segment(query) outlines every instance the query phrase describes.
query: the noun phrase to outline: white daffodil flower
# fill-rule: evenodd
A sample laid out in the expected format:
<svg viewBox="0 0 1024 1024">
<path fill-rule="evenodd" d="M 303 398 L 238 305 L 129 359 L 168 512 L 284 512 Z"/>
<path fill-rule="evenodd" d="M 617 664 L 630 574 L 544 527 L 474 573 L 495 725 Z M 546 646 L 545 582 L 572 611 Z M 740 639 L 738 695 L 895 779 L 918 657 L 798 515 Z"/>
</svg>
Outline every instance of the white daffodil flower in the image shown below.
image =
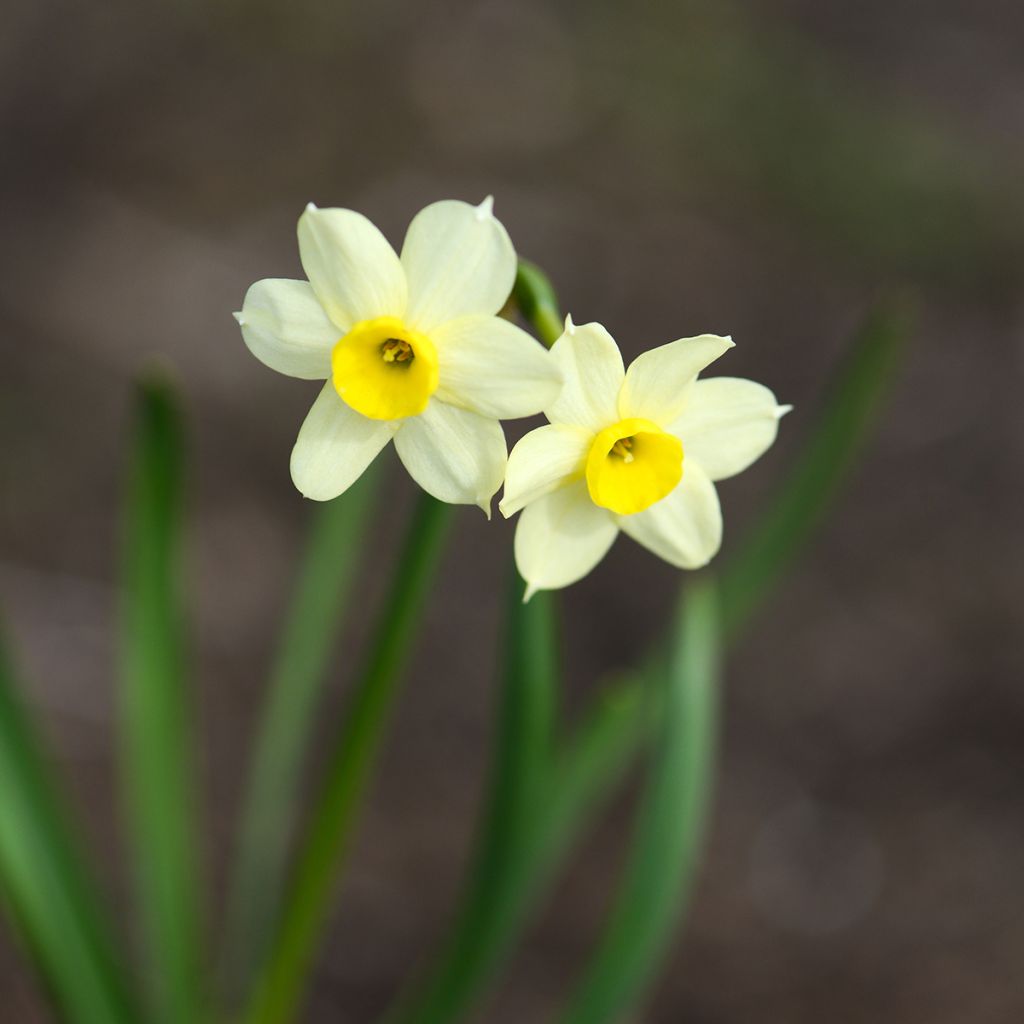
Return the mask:
<svg viewBox="0 0 1024 1024">
<path fill-rule="evenodd" d="M 698 379 L 698 374 L 733 345 L 731 338 L 707 335 L 678 340 L 641 354 L 626 371 L 616 342 L 599 323 L 577 326 L 567 317 L 565 330 L 550 352 L 566 378 L 561 393 L 544 411 L 550 423 L 526 434 L 509 456 L 501 513 L 507 517 L 522 509 L 514 540 L 518 570 L 527 583 L 526 600 L 537 590 L 562 588 L 584 577 L 605 556 L 621 530 L 675 567 L 691 569 L 705 565 L 720 548 L 723 521 L 714 482 L 735 475 L 751 464 L 773 444 L 779 420 L 791 407 L 778 405 L 772 391 L 752 381 L 732 378 Z"/>
<path fill-rule="evenodd" d="M 493 214 L 491 197 L 476 207 L 460 201 L 441 201 L 424 208 L 410 223 L 400 257 L 370 220 L 352 210 L 307 208 L 297 224 L 300 257 L 309 281 L 266 279 L 251 285 L 237 319 L 250 352 L 272 369 L 292 377 L 327 380 L 300 429 L 291 457 L 291 476 L 298 490 L 309 499 L 328 500 L 346 491 L 392 438 L 404 467 L 424 490 L 444 502 L 477 504 L 489 514 L 490 500 L 503 480 L 508 451 L 499 419 L 533 415 L 557 398 L 562 377 L 548 351 L 520 328 L 496 315 L 509 297 L 516 273 L 516 255 L 505 229 Z"/>
</svg>

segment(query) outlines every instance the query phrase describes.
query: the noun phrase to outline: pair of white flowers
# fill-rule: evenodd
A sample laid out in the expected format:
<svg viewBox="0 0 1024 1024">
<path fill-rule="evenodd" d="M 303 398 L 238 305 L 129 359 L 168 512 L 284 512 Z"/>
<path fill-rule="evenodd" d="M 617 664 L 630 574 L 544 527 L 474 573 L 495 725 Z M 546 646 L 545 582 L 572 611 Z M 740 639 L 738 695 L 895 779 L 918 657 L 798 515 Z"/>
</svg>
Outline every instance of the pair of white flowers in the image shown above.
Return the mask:
<svg viewBox="0 0 1024 1024">
<path fill-rule="evenodd" d="M 713 334 L 679 340 L 646 352 L 625 369 L 616 343 L 600 324 L 567 325 L 550 351 L 499 313 L 511 293 L 516 273 L 516 253 L 488 198 L 479 206 L 448 200 L 425 207 L 410 224 L 400 256 L 371 222 L 353 210 L 307 208 L 298 224 L 299 251 L 308 281 L 265 279 L 250 287 L 237 318 L 249 350 L 266 365 L 288 376 L 327 381 L 300 429 L 291 459 L 292 480 L 303 495 L 320 501 L 335 498 L 351 485 L 390 440 L 414 481 L 444 502 L 477 504 L 489 514 L 491 498 L 505 481 L 500 510 L 507 517 L 522 509 L 515 537 L 516 561 L 529 590 L 561 588 L 585 576 L 606 553 L 621 530 L 676 567 L 694 569 L 707 563 L 721 545 L 722 519 L 714 482 L 739 473 L 771 446 L 784 411 L 767 387 L 735 378 L 698 379 L 698 374 L 734 344 Z M 543 412 L 551 422 L 527 434 L 508 455 L 500 420 Z"/>
</svg>

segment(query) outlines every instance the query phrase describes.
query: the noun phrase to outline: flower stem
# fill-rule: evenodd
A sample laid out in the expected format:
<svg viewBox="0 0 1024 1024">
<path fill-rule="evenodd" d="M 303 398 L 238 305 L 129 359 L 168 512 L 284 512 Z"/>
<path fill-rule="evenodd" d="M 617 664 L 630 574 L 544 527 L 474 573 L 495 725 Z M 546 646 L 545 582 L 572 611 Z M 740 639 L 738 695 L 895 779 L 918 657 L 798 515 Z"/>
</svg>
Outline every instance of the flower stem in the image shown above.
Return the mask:
<svg viewBox="0 0 1024 1024">
<path fill-rule="evenodd" d="M 443 547 L 452 508 L 422 494 L 398 562 L 398 568 L 350 708 L 342 724 L 327 771 L 326 780 L 307 833 L 271 952 L 260 978 L 246 1020 L 251 1024 L 278 1024 L 295 1018 L 305 977 L 310 967 L 317 939 L 327 919 L 331 895 L 342 870 L 355 817 L 397 687 Z"/>
<path fill-rule="evenodd" d="M 556 294 L 550 281 L 543 271 L 533 263 L 520 259 L 513 291 L 514 300 L 524 318 L 534 327 L 544 345 L 550 348 L 563 332 L 563 322 Z"/>
<path fill-rule="evenodd" d="M 500 958 L 506 936 L 516 930 L 505 923 L 510 914 L 515 917 L 525 905 L 519 889 L 533 874 L 523 866 L 533 860 L 533 823 L 540 807 L 546 807 L 553 752 L 553 730 L 559 684 L 554 594 L 542 591 L 527 603 L 522 602 L 523 581 L 513 572 L 507 600 L 505 672 L 499 707 L 496 744 L 484 815 L 477 840 L 473 866 L 452 931 L 442 949 L 434 970 L 391 1011 L 387 1020 L 404 1024 L 424 1024 L 454 1018 Z"/>
<path fill-rule="evenodd" d="M 316 506 L 306 548 L 269 685 L 259 736 L 255 747 L 243 809 L 228 908 L 224 949 L 225 985 L 229 999 L 239 997 L 266 949 L 264 945 L 278 911 L 304 753 L 308 748 L 331 650 L 348 602 L 362 550 L 360 539 L 376 494 L 380 470 L 373 464 L 359 481 L 341 497 Z"/>
<path fill-rule="evenodd" d="M 663 702 L 643 801 L 638 815 L 629 862 L 605 931 L 562 1020 L 563 1024 L 613 1024 L 634 1008 L 663 959 L 673 932 L 689 901 L 701 850 L 712 783 L 717 718 L 720 645 L 718 598 L 709 581 L 702 581 L 687 588 L 667 668 L 663 675 Z"/>
</svg>

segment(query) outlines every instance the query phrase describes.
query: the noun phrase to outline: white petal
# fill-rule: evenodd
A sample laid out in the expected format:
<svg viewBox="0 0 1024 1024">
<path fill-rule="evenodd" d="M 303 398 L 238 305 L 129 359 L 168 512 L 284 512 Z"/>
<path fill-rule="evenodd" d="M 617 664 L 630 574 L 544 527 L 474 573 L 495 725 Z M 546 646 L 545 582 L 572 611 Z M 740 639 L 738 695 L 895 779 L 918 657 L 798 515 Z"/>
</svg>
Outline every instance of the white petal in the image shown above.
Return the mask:
<svg viewBox="0 0 1024 1024">
<path fill-rule="evenodd" d="M 561 588 L 579 580 L 598 564 L 612 545 L 619 531 L 611 512 L 593 504 L 584 481 L 576 481 L 558 489 L 530 504 L 522 511 L 516 530 L 514 546 L 517 568 L 528 585 L 527 598 L 537 590 Z"/>
<path fill-rule="evenodd" d="M 594 435 L 582 428 L 561 424 L 549 424 L 529 432 L 515 446 L 509 456 L 503 497 L 498 507 L 506 518 L 584 472 L 586 458 Z"/>
<path fill-rule="evenodd" d="M 602 325 L 594 323 L 577 326 L 567 316 L 565 331 L 552 347 L 551 353 L 565 380 L 559 397 L 544 410 L 550 421 L 577 425 L 596 432 L 616 422 L 620 418 L 617 412 L 616 401 L 624 376 L 622 357 L 614 340 Z"/>
<path fill-rule="evenodd" d="M 274 370 L 292 377 L 307 379 L 327 379 L 331 374 L 331 350 L 342 334 L 328 317 L 310 285 L 304 281 L 265 278 L 249 287 L 240 313 L 235 314 L 246 345 L 256 358 Z"/>
<path fill-rule="evenodd" d="M 343 331 L 347 331 L 357 322 L 382 316 L 404 317 L 407 301 L 406 279 L 399 258 L 381 232 L 365 216 L 350 210 L 337 208 L 320 210 L 310 204 L 299 220 L 298 239 L 302 264 L 313 288 L 330 317 Z"/>
<path fill-rule="evenodd" d="M 773 393 L 766 387 L 748 380 L 733 378 L 713 378 L 697 381 L 691 389 L 682 414 L 669 429 L 683 441 L 685 459 L 695 459 L 713 480 L 721 480 L 741 472 L 765 452 L 776 439 L 779 419 L 789 408 L 779 406 Z"/>
<path fill-rule="evenodd" d="M 680 568 L 695 569 L 704 565 L 719 551 L 722 535 L 722 520 L 716 489 L 700 465 L 685 458 L 683 480 L 668 496 L 645 510 L 634 515 L 618 517 L 618 524 L 624 532 L 667 562 Z"/>
<path fill-rule="evenodd" d="M 409 473 L 424 490 L 441 501 L 460 504 L 477 504 L 490 516 L 490 500 L 500 486 L 506 465 L 507 451 L 504 435 L 499 422 L 433 399 L 423 413 L 403 421 L 395 439 L 396 450 Z"/>
<path fill-rule="evenodd" d="M 328 381 L 310 410 L 301 428 L 291 456 L 291 473 L 294 484 L 305 497 L 317 500 L 329 500 L 339 495 L 355 482 L 393 435 L 393 429 L 388 423 L 369 419 L 357 413 L 344 403 L 335 390 L 332 382 Z"/>
<path fill-rule="evenodd" d="M 430 336 L 437 350 L 440 378 L 437 396 L 441 400 L 493 418 L 515 418 L 537 414 L 556 397 L 561 387 L 561 375 L 548 350 L 523 330 L 503 318 L 490 316 L 471 316 L 453 320 L 434 330 Z"/>
<path fill-rule="evenodd" d="M 683 410 L 687 397 L 688 388 L 703 369 L 734 345 L 730 338 L 713 335 L 702 335 L 697 337 L 681 339 L 645 352 L 635 359 L 628 369 L 618 403 L 620 418 L 639 417 L 647 418 L 664 427 L 673 422 Z"/>
<path fill-rule="evenodd" d="M 503 226 L 492 215 L 489 200 L 476 207 L 461 201 L 445 200 L 426 207 L 410 223 L 401 253 L 401 260 L 408 278 L 409 298 L 407 321 L 412 328 L 427 332 L 450 320 L 467 315 L 494 315 L 502 308 L 511 293 L 516 271 L 516 258 L 513 246 Z"/>
</svg>

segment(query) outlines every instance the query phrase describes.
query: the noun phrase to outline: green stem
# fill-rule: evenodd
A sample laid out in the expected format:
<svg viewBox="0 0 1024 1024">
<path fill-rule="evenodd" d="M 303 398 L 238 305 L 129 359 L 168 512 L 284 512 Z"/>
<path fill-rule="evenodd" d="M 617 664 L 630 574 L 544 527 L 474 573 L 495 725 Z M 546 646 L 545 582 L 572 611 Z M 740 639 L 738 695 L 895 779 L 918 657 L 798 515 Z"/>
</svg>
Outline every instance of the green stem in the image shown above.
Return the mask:
<svg viewBox="0 0 1024 1024">
<path fill-rule="evenodd" d="M 563 322 L 556 294 L 548 278 L 541 269 L 531 262 L 520 259 L 512 297 L 523 316 L 534 328 L 543 344 L 550 348 L 563 332 Z"/>
<path fill-rule="evenodd" d="M 682 605 L 681 621 L 665 675 L 665 696 L 643 804 L 639 811 L 630 860 L 604 934 L 562 1019 L 563 1024 L 610 1024 L 621 1019 L 636 1004 L 661 962 L 675 926 L 688 903 L 702 846 L 712 781 L 718 702 L 719 640 L 718 597 L 706 581 L 689 587 Z"/>
<path fill-rule="evenodd" d="M 224 948 L 225 981 L 229 997 L 238 998 L 267 949 L 264 945 L 279 911 L 289 840 L 293 828 L 302 765 L 310 740 L 332 646 L 344 616 L 362 549 L 360 541 L 378 487 L 379 469 L 374 465 L 342 497 L 316 507 L 306 551 L 270 680 L 260 734 L 254 752 L 239 834 L 236 865 L 228 908 Z"/>
<path fill-rule="evenodd" d="M 387 1019 L 404 1024 L 427 1024 L 448 1019 L 464 1005 L 501 952 L 500 937 L 509 931 L 503 920 L 521 904 L 518 892 L 522 879 L 521 861 L 531 856 L 530 837 L 537 808 L 544 805 L 551 766 L 555 706 L 559 687 L 554 595 L 542 591 L 526 604 L 522 602 L 523 581 L 513 572 L 507 602 L 506 666 L 499 713 L 495 757 L 470 879 L 450 935 L 433 970 L 421 988 L 413 992 L 391 1011 Z"/>
<path fill-rule="evenodd" d="M 303 984 L 312 961 L 316 940 L 327 918 L 333 890 L 342 869 L 354 820 L 402 669 L 408 655 L 441 552 L 451 509 L 424 494 L 420 501 L 398 562 L 397 573 L 369 652 L 368 659 L 351 708 L 345 718 L 328 767 L 325 787 L 315 808 L 269 959 L 261 975 L 247 1018 L 248 1024 L 280 1024 L 295 1017 Z"/>
</svg>

